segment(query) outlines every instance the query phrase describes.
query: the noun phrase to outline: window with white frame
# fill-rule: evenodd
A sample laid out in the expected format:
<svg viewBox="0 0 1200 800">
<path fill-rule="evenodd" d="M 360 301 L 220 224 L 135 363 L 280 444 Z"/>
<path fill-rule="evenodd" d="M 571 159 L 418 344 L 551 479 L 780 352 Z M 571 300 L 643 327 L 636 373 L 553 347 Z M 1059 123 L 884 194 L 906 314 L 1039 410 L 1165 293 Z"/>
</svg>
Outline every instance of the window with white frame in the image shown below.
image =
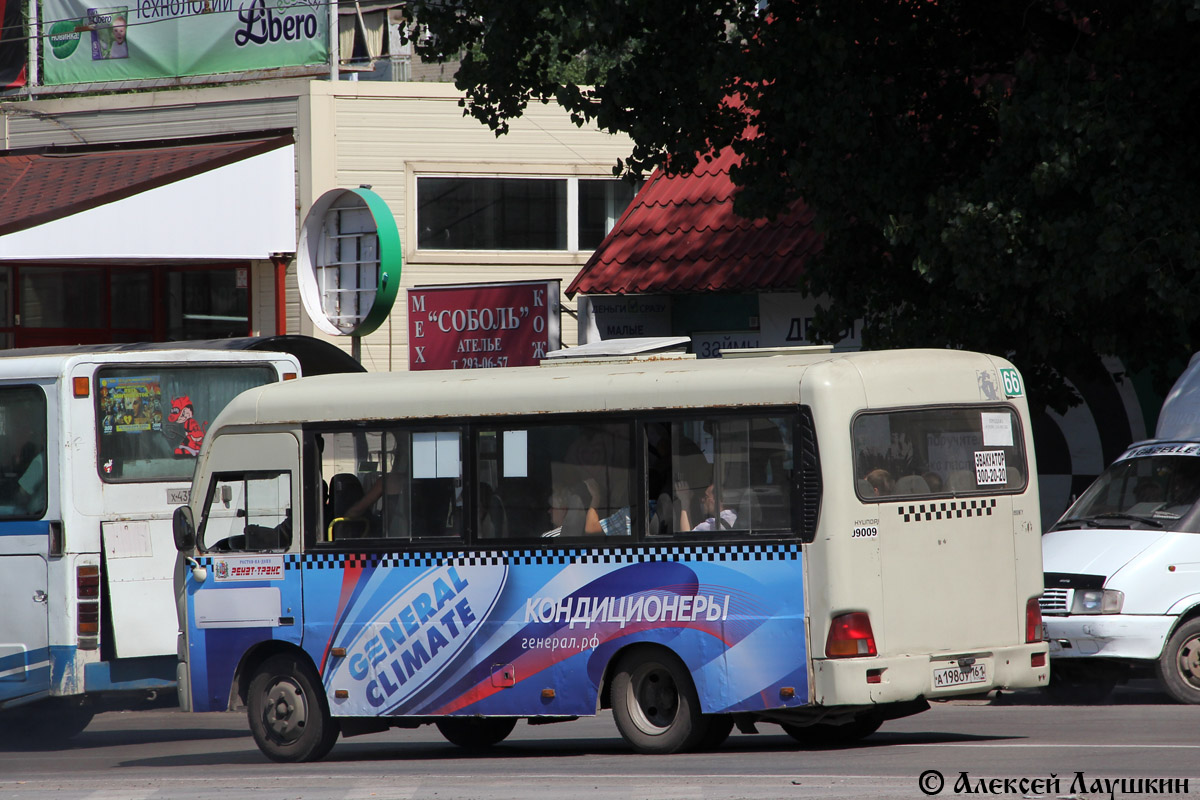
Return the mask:
<svg viewBox="0 0 1200 800">
<path fill-rule="evenodd" d="M 423 176 L 417 179 L 417 208 L 418 248 L 424 250 L 590 250 L 597 247 L 628 206 L 637 190 L 637 185 L 623 180 L 528 177 Z"/>
</svg>

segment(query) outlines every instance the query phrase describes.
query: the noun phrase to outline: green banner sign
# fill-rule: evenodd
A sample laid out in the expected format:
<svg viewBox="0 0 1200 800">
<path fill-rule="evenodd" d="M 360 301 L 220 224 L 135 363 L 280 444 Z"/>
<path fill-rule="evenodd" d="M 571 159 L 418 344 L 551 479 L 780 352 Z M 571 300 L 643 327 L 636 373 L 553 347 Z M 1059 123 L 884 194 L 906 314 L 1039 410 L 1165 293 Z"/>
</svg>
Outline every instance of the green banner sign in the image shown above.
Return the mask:
<svg viewBox="0 0 1200 800">
<path fill-rule="evenodd" d="M 44 0 L 43 77 L 47 85 L 180 77 L 327 63 L 329 56 L 329 28 L 328 5 L 320 0 L 132 0 L 125 5 L 95 6 L 96 0 Z"/>
</svg>

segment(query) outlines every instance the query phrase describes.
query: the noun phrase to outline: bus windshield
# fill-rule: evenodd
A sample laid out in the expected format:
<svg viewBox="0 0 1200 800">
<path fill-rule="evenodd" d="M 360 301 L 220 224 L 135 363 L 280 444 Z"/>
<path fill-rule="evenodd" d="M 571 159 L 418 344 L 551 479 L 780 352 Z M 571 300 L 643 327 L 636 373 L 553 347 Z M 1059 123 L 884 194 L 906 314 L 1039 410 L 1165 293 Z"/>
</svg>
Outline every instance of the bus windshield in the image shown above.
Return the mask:
<svg viewBox="0 0 1200 800">
<path fill-rule="evenodd" d="M 1192 455 L 1154 455 L 1146 457 L 1123 458 L 1111 465 L 1088 489 L 1050 530 L 1077 528 L 1150 528 L 1176 531 L 1195 530 L 1194 519 L 1200 492 L 1200 457 Z"/>
</svg>

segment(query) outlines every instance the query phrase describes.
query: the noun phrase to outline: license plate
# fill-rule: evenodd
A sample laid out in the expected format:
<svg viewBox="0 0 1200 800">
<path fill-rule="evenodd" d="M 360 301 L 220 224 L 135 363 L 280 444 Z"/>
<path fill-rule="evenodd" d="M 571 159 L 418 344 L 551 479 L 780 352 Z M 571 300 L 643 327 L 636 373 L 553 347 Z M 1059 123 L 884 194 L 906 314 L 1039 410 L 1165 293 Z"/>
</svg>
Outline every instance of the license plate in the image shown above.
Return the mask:
<svg viewBox="0 0 1200 800">
<path fill-rule="evenodd" d="M 979 662 L 964 668 L 957 666 L 935 669 L 933 673 L 933 688 L 938 689 L 988 682 L 987 668 L 986 663 Z"/>
</svg>

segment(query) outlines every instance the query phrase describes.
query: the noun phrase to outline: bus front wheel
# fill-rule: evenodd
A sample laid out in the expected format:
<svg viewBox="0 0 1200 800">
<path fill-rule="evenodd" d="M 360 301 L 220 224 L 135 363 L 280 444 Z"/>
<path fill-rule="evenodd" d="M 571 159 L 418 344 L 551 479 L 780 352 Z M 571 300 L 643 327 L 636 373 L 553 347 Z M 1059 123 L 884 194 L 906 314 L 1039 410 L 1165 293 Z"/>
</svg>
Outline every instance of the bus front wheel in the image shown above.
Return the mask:
<svg viewBox="0 0 1200 800">
<path fill-rule="evenodd" d="M 697 694 L 686 666 L 673 654 L 665 650 L 641 648 L 625 654 L 617 664 L 612 685 L 612 711 L 618 730 L 622 736 L 636 751 L 647 754 L 666 754 L 695 749 L 704 739 L 708 726 L 700 710 Z"/>
<path fill-rule="evenodd" d="M 303 762 L 320 760 L 331 750 L 339 734 L 339 727 L 330 714 L 320 680 L 307 662 L 289 654 L 280 654 L 268 658 L 257 671 L 250 683 L 248 701 L 248 717 L 252 735 L 263 754 L 275 762 Z"/>
<path fill-rule="evenodd" d="M 1177 629 L 1168 640 L 1157 665 L 1157 672 L 1160 683 L 1172 698 L 1179 702 L 1193 704 L 1200 703 L 1200 618 L 1195 618 L 1186 622 Z"/>
<path fill-rule="evenodd" d="M 483 749 L 501 742 L 513 731 L 517 722 L 516 718 L 454 717 L 446 717 L 436 721 L 435 725 L 446 740 L 465 749 Z"/>
</svg>

